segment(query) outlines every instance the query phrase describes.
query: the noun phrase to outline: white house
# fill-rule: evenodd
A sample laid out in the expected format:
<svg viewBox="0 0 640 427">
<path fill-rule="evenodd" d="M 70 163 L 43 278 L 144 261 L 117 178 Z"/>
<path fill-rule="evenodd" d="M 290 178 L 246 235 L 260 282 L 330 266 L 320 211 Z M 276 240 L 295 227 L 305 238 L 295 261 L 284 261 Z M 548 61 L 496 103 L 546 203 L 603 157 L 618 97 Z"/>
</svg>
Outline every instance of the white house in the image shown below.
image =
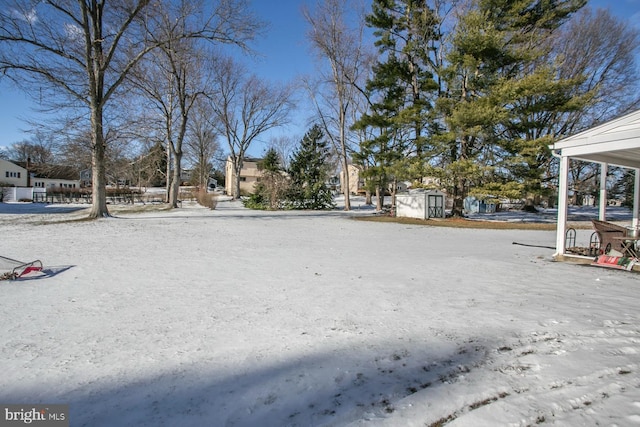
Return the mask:
<svg viewBox="0 0 640 427">
<path fill-rule="evenodd" d="M 26 169 L 16 164 L 6 160 L 0 159 L 0 183 L 18 187 L 26 187 L 28 180 L 28 174 Z"/>
<path fill-rule="evenodd" d="M 36 193 L 43 195 L 49 192 L 76 190 L 80 188 L 80 180 L 76 178 L 77 174 L 73 168 L 64 166 L 36 165 L 29 165 L 19 162 L 16 163 L 0 159 L 0 184 L 3 184 L 3 201 L 28 200 L 36 200 Z"/>
<path fill-rule="evenodd" d="M 77 170 L 68 166 L 32 164 L 29 168 L 30 179 L 27 185 L 38 189 L 53 190 L 58 190 L 79 189 L 81 184 Z"/>
</svg>

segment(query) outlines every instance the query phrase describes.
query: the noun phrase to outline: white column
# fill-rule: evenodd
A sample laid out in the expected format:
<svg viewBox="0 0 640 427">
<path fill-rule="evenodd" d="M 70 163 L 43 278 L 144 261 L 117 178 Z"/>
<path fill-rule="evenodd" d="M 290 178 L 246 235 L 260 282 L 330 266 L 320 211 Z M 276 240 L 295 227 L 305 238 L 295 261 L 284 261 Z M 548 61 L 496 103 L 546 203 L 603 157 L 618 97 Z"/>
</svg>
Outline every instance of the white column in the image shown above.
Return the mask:
<svg viewBox="0 0 640 427">
<path fill-rule="evenodd" d="M 602 163 L 600 170 L 600 178 L 599 201 L 599 219 L 602 221 L 606 221 L 606 209 L 608 197 L 606 187 L 606 182 L 608 170 L 608 163 Z"/>
<path fill-rule="evenodd" d="M 633 209 L 632 211 L 633 215 L 632 226 L 635 228 L 639 226 L 639 219 L 638 210 L 640 207 L 640 169 L 634 169 L 634 188 Z"/>
<path fill-rule="evenodd" d="M 556 255 L 563 255 L 565 252 L 565 240 L 567 216 L 568 181 L 569 162 L 569 158 L 563 155 L 560 159 L 558 195 L 558 208 L 556 246 Z"/>
</svg>

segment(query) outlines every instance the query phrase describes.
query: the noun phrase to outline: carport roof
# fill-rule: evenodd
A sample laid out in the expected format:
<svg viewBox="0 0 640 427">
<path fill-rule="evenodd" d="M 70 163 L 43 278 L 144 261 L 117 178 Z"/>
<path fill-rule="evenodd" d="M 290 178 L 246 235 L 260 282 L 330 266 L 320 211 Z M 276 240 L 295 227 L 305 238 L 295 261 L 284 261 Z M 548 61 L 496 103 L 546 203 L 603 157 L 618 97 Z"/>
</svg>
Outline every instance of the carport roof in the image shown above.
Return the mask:
<svg viewBox="0 0 640 427">
<path fill-rule="evenodd" d="M 638 110 L 577 134 L 561 140 L 549 146 L 553 150 L 560 156 L 592 162 L 602 163 L 629 168 L 640 168 L 640 110 Z"/>
</svg>

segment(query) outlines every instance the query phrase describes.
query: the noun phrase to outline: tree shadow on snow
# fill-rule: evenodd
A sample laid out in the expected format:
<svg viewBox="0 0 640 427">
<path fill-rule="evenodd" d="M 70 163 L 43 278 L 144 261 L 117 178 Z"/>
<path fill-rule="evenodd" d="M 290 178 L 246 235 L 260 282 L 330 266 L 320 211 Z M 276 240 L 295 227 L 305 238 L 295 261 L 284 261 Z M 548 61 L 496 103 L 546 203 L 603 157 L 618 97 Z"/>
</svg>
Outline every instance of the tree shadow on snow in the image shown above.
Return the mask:
<svg viewBox="0 0 640 427">
<path fill-rule="evenodd" d="M 443 348 L 442 343 L 435 343 L 431 350 L 417 346 L 406 346 L 378 343 L 373 351 L 367 343 L 362 351 L 355 349 L 336 349 L 324 354 L 316 354 L 306 357 L 298 356 L 275 363 L 264 363 L 258 358 L 253 362 L 239 354 L 228 368 L 220 368 L 221 361 L 212 360 L 216 365 L 200 362 L 168 368 L 154 376 L 139 376 L 133 371 L 121 378 L 101 379 L 66 395 L 48 399 L 70 404 L 70 426 L 102 426 L 125 425 L 147 426 L 164 425 L 197 426 L 279 426 L 340 425 L 369 418 L 383 418 L 393 413 L 402 399 L 417 393 L 421 401 L 429 401 L 446 384 L 482 365 L 487 357 L 487 348 L 469 339 L 463 345 L 452 343 Z M 20 396 L 18 400 L 31 401 L 28 396 Z"/>
<path fill-rule="evenodd" d="M 39 203 L 0 203 L 0 214 L 63 214 L 72 213 L 80 210 L 87 209 L 86 205 L 75 206 L 55 205 L 51 205 Z"/>
</svg>

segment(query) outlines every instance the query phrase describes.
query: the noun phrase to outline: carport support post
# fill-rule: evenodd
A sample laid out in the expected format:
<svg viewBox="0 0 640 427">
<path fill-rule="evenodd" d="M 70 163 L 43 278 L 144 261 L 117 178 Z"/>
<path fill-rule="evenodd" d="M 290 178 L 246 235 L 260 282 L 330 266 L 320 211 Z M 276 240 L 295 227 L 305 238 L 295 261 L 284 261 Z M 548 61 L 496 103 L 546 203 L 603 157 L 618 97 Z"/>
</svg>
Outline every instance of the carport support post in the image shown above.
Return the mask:
<svg viewBox="0 0 640 427">
<path fill-rule="evenodd" d="M 608 163 L 602 163 L 600 170 L 600 178 L 599 201 L 599 219 L 602 221 L 606 221 L 606 210 L 608 195 L 607 197 L 606 182 L 608 170 Z"/>
<path fill-rule="evenodd" d="M 636 229 L 639 225 L 638 210 L 640 207 L 640 169 L 634 169 L 634 187 L 633 210 L 633 215 L 632 226 Z"/>
<path fill-rule="evenodd" d="M 558 195 L 558 208 L 556 246 L 556 255 L 564 255 L 565 251 L 565 240 L 567 216 L 568 192 L 568 184 L 569 158 L 566 156 L 560 156 Z"/>
</svg>

